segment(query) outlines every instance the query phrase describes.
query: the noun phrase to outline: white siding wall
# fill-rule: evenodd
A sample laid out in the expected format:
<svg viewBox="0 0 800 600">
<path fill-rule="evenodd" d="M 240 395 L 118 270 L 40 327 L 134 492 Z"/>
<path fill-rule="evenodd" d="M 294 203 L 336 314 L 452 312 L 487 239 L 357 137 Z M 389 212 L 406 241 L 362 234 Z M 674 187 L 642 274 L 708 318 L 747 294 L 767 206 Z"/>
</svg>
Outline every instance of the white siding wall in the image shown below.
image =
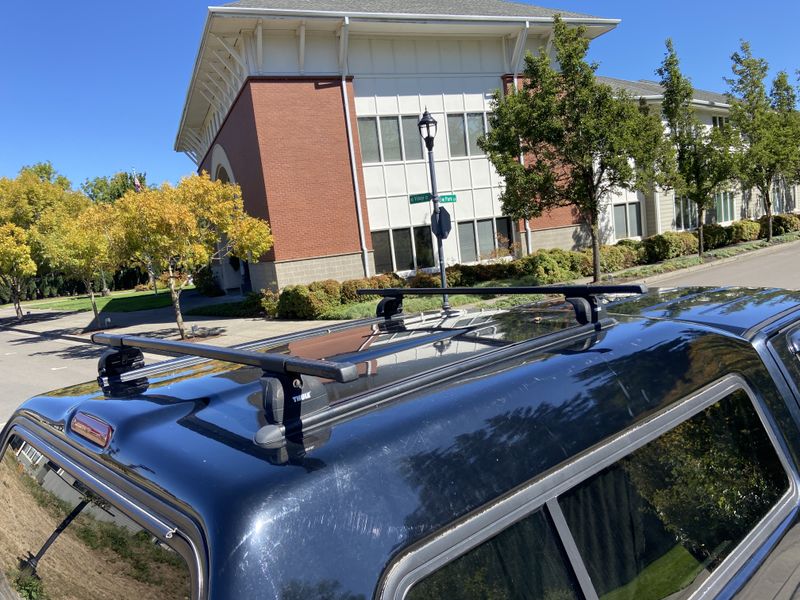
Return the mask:
<svg viewBox="0 0 800 600">
<path fill-rule="evenodd" d="M 353 37 L 350 41 L 349 67 L 353 77 L 357 117 L 374 117 L 419 116 L 426 108 L 439 123 L 434 150 L 439 194 L 456 193 L 457 203 L 444 205 L 450 213 L 454 224 L 452 233 L 445 243 L 445 252 L 448 264 L 460 261 L 456 222 L 502 215 L 498 198 L 502 182 L 483 153 L 459 157 L 450 157 L 447 115 L 490 112 L 492 92 L 502 86 L 501 76 L 504 72 L 503 43 L 498 39 L 390 39 Z M 423 159 L 379 162 L 365 162 L 363 166 L 370 226 L 374 231 L 430 224 L 431 203 L 410 205 L 409 195 L 431 191 L 426 156 L 423 152 Z"/>
</svg>

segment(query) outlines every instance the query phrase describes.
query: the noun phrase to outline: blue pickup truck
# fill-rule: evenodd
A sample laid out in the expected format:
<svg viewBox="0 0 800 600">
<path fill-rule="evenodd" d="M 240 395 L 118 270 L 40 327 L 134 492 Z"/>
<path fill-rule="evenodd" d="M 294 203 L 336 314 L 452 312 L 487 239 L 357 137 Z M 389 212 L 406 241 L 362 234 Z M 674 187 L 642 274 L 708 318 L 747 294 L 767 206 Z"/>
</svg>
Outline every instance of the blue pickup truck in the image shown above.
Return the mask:
<svg viewBox="0 0 800 600">
<path fill-rule="evenodd" d="M 381 297 L 376 317 L 230 348 L 97 333 L 94 341 L 108 347 L 99 362 L 98 380 L 31 398 L 17 410 L 2 432 L 0 479 L 0 599 L 243 599 L 322 600 L 525 599 L 792 598 L 800 583 L 800 291 L 734 288 L 646 289 L 641 286 L 566 286 L 505 291 L 548 294 L 533 303 L 504 310 L 489 302 L 483 308 L 404 314 L 403 297 L 442 290 L 370 290 Z M 142 350 L 178 357 L 145 366 Z"/>
</svg>

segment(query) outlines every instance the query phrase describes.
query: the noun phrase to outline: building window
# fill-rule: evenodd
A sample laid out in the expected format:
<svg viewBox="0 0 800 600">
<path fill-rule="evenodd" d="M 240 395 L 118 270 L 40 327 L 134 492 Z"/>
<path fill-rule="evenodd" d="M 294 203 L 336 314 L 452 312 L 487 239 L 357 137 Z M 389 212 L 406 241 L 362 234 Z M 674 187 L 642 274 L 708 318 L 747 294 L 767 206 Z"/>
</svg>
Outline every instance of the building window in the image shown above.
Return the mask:
<svg viewBox="0 0 800 600">
<path fill-rule="evenodd" d="M 474 223 L 473 221 L 458 223 L 458 229 L 460 261 L 465 263 L 472 262 L 476 262 L 478 259 Z"/>
<path fill-rule="evenodd" d="M 432 232 L 429 225 L 414 227 L 414 240 L 416 259 L 416 269 L 434 267 L 434 261 L 432 237 Z"/>
<path fill-rule="evenodd" d="M 511 227 L 511 219 L 507 217 L 495 219 L 496 227 L 496 237 L 498 249 L 499 252 L 507 251 L 511 252 L 513 245 L 513 233 Z"/>
<path fill-rule="evenodd" d="M 684 196 L 676 197 L 674 201 L 675 219 L 675 229 L 681 231 L 694 230 L 697 226 L 697 213 L 696 204 L 688 198 Z"/>
<path fill-rule="evenodd" d="M 642 233 L 641 226 L 641 206 L 639 202 L 614 205 L 614 223 L 615 235 L 617 239 L 621 239 L 635 237 L 641 237 Z"/>
<path fill-rule="evenodd" d="M 483 152 L 478 145 L 478 141 L 486 132 L 486 121 L 484 113 L 467 113 L 465 114 L 451 114 L 447 116 L 448 134 L 451 157 L 476 156 L 483 155 Z"/>
<path fill-rule="evenodd" d="M 374 254 L 375 268 L 377 273 L 384 273 L 393 271 L 392 253 L 390 239 L 390 231 L 378 231 L 372 233 L 372 242 Z"/>
<path fill-rule="evenodd" d="M 380 162 L 379 137 L 378 139 L 377 117 L 359 117 L 358 122 L 359 138 L 363 163 L 371 163 Z"/>
<path fill-rule="evenodd" d="M 729 123 L 729 117 L 717 116 L 713 116 L 712 121 L 713 127 L 721 129 L 727 127 Z"/>
<path fill-rule="evenodd" d="M 419 117 L 415 116 L 402 116 L 402 130 L 404 145 L 405 161 L 423 159 L 422 140 L 418 128 Z"/>
<path fill-rule="evenodd" d="M 392 231 L 392 235 L 394 244 L 394 253 L 396 270 L 401 271 L 414 269 L 414 260 L 411 236 L 411 231 L 408 227 L 403 229 L 397 229 Z"/>
<path fill-rule="evenodd" d="M 455 157 L 467 156 L 467 150 L 466 133 L 463 114 L 447 115 L 448 132 L 450 156 Z"/>
<path fill-rule="evenodd" d="M 496 241 L 494 232 L 493 221 L 492 219 L 487 219 L 477 221 L 478 244 L 479 258 L 482 260 L 493 258 L 494 254 Z"/>
<path fill-rule="evenodd" d="M 734 220 L 734 200 L 733 193 L 729 191 L 715 193 L 715 202 L 716 222 L 729 222 Z"/>
</svg>

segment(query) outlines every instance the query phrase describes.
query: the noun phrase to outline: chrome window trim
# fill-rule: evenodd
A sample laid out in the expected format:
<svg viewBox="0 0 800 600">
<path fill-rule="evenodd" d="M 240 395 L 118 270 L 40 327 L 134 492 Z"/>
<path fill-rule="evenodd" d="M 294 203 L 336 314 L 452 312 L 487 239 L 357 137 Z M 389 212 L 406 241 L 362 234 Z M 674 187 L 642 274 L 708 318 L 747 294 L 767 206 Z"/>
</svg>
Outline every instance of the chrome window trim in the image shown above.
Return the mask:
<svg viewBox="0 0 800 600">
<path fill-rule="evenodd" d="M 544 506 L 572 488 L 736 391 L 741 390 L 747 394 L 787 474 L 788 490 L 690 598 L 704 598 L 719 593 L 736 573 L 792 512 L 800 500 L 800 479 L 771 417 L 747 382 L 740 375 L 730 374 L 676 402 L 523 488 L 476 512 L 414 547 L 394 561 L 386 571 L 375 595 L 384 600 L 402 600 L 411 588 L 425 577 Z M 574 563 L 568 547 L 569 538 L 565 540 L 557 526 L 556 530 L 569 560 L 569 565 L 579 582 L 582 561 Z M 598 597 L 592 585 L 592 597 Z"/>
<path fill-rule="evenodd" d="M 193 599 L 205 598 L 206 589 L 203 566 L 198 547 L 192 537 L 167 521 L 155 515 L 127 496 L 102 481 L 94 474 L 80 465 L 29 429 L 23 424 L 12 421 L 6 426 L 0 448 L 0 460 L 8 448 L 11 437 L 15 435 L 35 448 L 47 458 L 56 463 L 73 477 L 112 504 L 119 510 L 152 534 L 160 537 L 162 541 L 184 558 L 190 571 Z M 181 541 L 188 549 L 182 546 Z"/>
</svg>

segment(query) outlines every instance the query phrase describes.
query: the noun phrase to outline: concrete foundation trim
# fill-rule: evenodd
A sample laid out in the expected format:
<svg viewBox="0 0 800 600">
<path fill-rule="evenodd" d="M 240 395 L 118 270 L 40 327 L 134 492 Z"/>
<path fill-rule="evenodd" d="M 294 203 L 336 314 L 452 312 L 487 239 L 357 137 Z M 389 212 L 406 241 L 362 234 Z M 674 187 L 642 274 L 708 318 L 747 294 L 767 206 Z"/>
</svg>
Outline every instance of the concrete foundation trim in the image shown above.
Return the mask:
<svg viewBox="0 0 800 600">
<path fill-rule="evenodd" d="M 262 262 L 249 265 L 252 284 L 254 290 L 265 289 L 278 290 L 290 285 L 304 284 L 327 279 L 333 279 L 341 281 L 366 277 L 361 252 L 355 253 L 278 262 Z M 370 272 L 374 272 L 374 254 L 369 251 L 368 258 Z"/>
</svg>

